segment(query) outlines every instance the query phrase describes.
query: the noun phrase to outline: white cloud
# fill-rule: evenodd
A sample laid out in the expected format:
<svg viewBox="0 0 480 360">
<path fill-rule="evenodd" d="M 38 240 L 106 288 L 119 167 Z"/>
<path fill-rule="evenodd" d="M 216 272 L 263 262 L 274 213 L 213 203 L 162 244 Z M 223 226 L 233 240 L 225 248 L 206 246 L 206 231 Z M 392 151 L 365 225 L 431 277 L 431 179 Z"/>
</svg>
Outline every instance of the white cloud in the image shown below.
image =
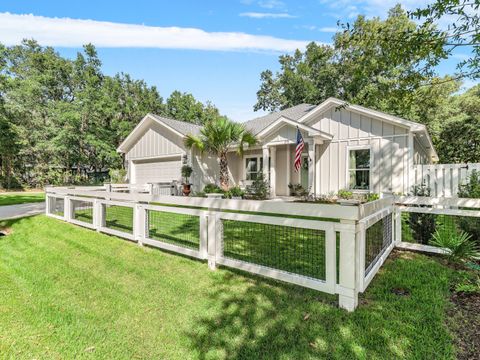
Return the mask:
<svg viewBox="0 0 480 360">
<path fill-rule="evenodd" d="M 262 0 L 258 2 L 258 5 L 263 8 L 271 9 L 278 8 L 283 8 L 285 7 L 285 3 L 279 0 Z"/>
<path fill-rule="evenodd" d="M 315 31 L 317 31 L 327 33 L 335 33 L 340 30 L 339 28 L 335 27 L 320 27 L 313 25 L 304 25 L 300 27 L 308 30 Z"/>
<path fill-rule="evenodd" d="M 87 43 L 91 43 L 99 47 L 127 47 L 150 48 L 207 50 L 228 51 L 263 51 L 286 52 L 293 51 L 298 48 L 303 49 L 309 41 L 283 39 L 271 36 L 263 36 L 237 32 L 209 32 L 196 28 L 172 27 L 158 27 L 141 25 L 66 18 L 52 18 L 27 14 L 22 15 L 7 13 L 0 13 L 0 42 L 6 45 L 12 45 L 19 44 L 24 38 L 33 38 L 41 44 L 46 46 L 69 47 L 79 47 Z"/>
<path fill-rule="evenodd" d="M 269 13 L 251 12 L 244 12 L 246 13 L 241 13 L 240 16 L 260 19 L 265 18 L 295 18 L 297 17 L 287 13 Z"/>
</svg>

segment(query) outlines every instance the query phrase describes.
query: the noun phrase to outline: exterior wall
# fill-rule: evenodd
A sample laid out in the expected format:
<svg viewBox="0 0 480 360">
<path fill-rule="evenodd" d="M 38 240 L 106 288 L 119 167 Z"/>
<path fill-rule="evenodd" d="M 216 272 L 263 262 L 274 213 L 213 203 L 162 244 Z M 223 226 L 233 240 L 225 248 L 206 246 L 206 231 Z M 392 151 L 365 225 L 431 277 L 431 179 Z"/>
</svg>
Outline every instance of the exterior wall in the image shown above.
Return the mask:
<svg viewBox="0 0 480 360">
<path fill-rule="evenodd" d="M 414 165 L 426 164 L 430 164 L 428 153 L 426 149 L 422 146 L 418 140 L 414 137 L 414 156 L 413 161 L 414 159 Z"/>
<path fill-rule="evenodd" d="M 150 158 L 174 155 L 185 154 L 185 149 L 181 137 L 162 126 L 157 124 L 152 124 L 152 126 L 144 133 L 130 150 L 126 154 L 124 159 L 128 160 L 145 159 Z"/>
<path fill-rule="evenodd" d="M 331 108 L 310 121 L 308 125 L 334 135 L 333 141 L 318 146 L 317 153 L 320 162 L 319 167 L 320 175 L 316 185 L 317 194 L 325 194 L 347 188 L 347 151 L 350 146 L 356 146 L 367 145 L 371 147 L 372 154 L 371 177 L 371 191 L 378 193 L 391 191 L 399 193 L 408 193 L 408 187 L 408 133 L 407 129 L 344 109 L 336 111 L 335 108 Z"/>
</svg>

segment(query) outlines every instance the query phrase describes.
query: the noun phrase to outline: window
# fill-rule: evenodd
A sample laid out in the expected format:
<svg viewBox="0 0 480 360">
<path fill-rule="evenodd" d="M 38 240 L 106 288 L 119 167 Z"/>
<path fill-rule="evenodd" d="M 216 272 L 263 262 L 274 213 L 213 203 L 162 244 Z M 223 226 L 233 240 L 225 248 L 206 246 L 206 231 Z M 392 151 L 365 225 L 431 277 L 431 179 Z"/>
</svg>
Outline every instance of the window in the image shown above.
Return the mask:
<svg viewBox="0 0 480 360">
<path fill-rule="evenodd" d="M 353 190 L 370 190 L 370 175 L 371 157 L 370 148 L 362 148 L 358 149 L 349 149 L 348 169 L 349 183 L 349 188 Z"/>
<path fill-rule="evenodd" d="M 250 157 L 245 159 L 246 170 L 245 172 L 247 181 L 253 181 L 257 179 L 257 177 L 258 173 L 263 171 L 263 157 L 259 156 L 261 157 Z M 268 168 L 269 174 L 269 179 L 270 177 L 270 156 L 269 159 L 269 164 Z"/>
</svg>

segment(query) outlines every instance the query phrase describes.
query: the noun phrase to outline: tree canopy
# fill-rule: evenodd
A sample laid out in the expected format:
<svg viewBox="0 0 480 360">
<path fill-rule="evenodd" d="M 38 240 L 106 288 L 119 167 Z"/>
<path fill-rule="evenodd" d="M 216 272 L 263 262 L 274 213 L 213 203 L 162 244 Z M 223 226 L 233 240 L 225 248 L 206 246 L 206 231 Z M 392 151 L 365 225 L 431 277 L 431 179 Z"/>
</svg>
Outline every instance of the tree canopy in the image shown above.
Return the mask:
<svg viewBox="0 0 480 360">
<path fill-rule="evenodd" d="M 86 182 L 89 174 L 104 173 L 110 168 L 122 167 L 122 158 L 116 151 L 117 147 L 136 125 L 148 112 L 201 124 L 207 119 L 218 115 L 218 109 L 210 103 L 202 104 L 190 94 L 174 91 L 165 103 L 154 86 L 149 86 L 142 80 L 134 80 L 127 74 L 120 73 L 114 76 L 108 76 L 102 73 L 100 60 L 94 46 L 88 45 L 73 59 L 62 58 L 52 47 L 43 47 L 33 40 L 28 40 L 17 46 L 8 47 L 0 46 L 0 185 L 9 186 L 19 185 L 38 186 L 49 184 Z"/>
<path fill-rule="evenodd" d="M 311 42 L 303 52 L 299 50 L 279 57 L 280 70 L 275 73 L 270 70 L 263 71 L 260 76 L 261 84 L 257 94 L 257 103 L 253 108 L 273 111 L 304 103 L 318 104 L 330 97 L 336 97 L 351 103 L 365 106 L 427 125 L 443 161 L 480 159 L 476 155 L 453 157 L 442 153 L 449 148 L 443 139 L 447 139 L 448 130 L 471 128 L 469 132 L 480 144 L 480 133 L 476 134 L 475 129 L 473 113 L 467 111 L 458 93 L 462 84 L 457 73 L 442 77 L 437 74 L 437 65 L 452 55 L 452 38 L 459 30 L 452 27 L 450 33 L 438 28 L 432 18 L 457 11 L 465 16 L 459 18 L 467 22 L 460 27 L 471 36 L 478 36 L 478 15 L 465 15 L 465 2 L 438 0 L 437 5 L 416 13 L 423 22 L 413 22 L 414 13 L 409 14 L 398 5 L 390 10 L 386 19 L 358 17 L 352 24 L 343 24 L 341 30 L 335 34 L 331 46 Z M 468 64 L 470 77 L 479 68 L 475 50 Z M 467 97 L 478 100 L 478 91 L 471 91 Z M 455 148 L 460 140 L 450 138 L 451 149 Z M 448 5 L 445 9 L 438 5 L 442 1 L 446 3 L 455 3 L 459 6 Z"/>
</svg>

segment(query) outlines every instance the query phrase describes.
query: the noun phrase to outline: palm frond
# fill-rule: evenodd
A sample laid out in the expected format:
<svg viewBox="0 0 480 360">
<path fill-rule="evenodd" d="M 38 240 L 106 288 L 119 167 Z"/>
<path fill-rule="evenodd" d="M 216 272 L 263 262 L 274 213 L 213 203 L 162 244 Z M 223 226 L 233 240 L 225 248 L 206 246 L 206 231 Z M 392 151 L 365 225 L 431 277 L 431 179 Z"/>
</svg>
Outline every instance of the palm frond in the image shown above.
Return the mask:
<svg viewBox="0 0 480 360">
<path fill-rule="evenodd" d="M 184 140 L 184 142 L 185 146 L 189 149 L 195 148 L 202 152 L 205 150 L 205 146 L 204 141 L 200 138 L 196 136 L 189 134 L 189 136 L 188 134 Z"/>
</svg>

